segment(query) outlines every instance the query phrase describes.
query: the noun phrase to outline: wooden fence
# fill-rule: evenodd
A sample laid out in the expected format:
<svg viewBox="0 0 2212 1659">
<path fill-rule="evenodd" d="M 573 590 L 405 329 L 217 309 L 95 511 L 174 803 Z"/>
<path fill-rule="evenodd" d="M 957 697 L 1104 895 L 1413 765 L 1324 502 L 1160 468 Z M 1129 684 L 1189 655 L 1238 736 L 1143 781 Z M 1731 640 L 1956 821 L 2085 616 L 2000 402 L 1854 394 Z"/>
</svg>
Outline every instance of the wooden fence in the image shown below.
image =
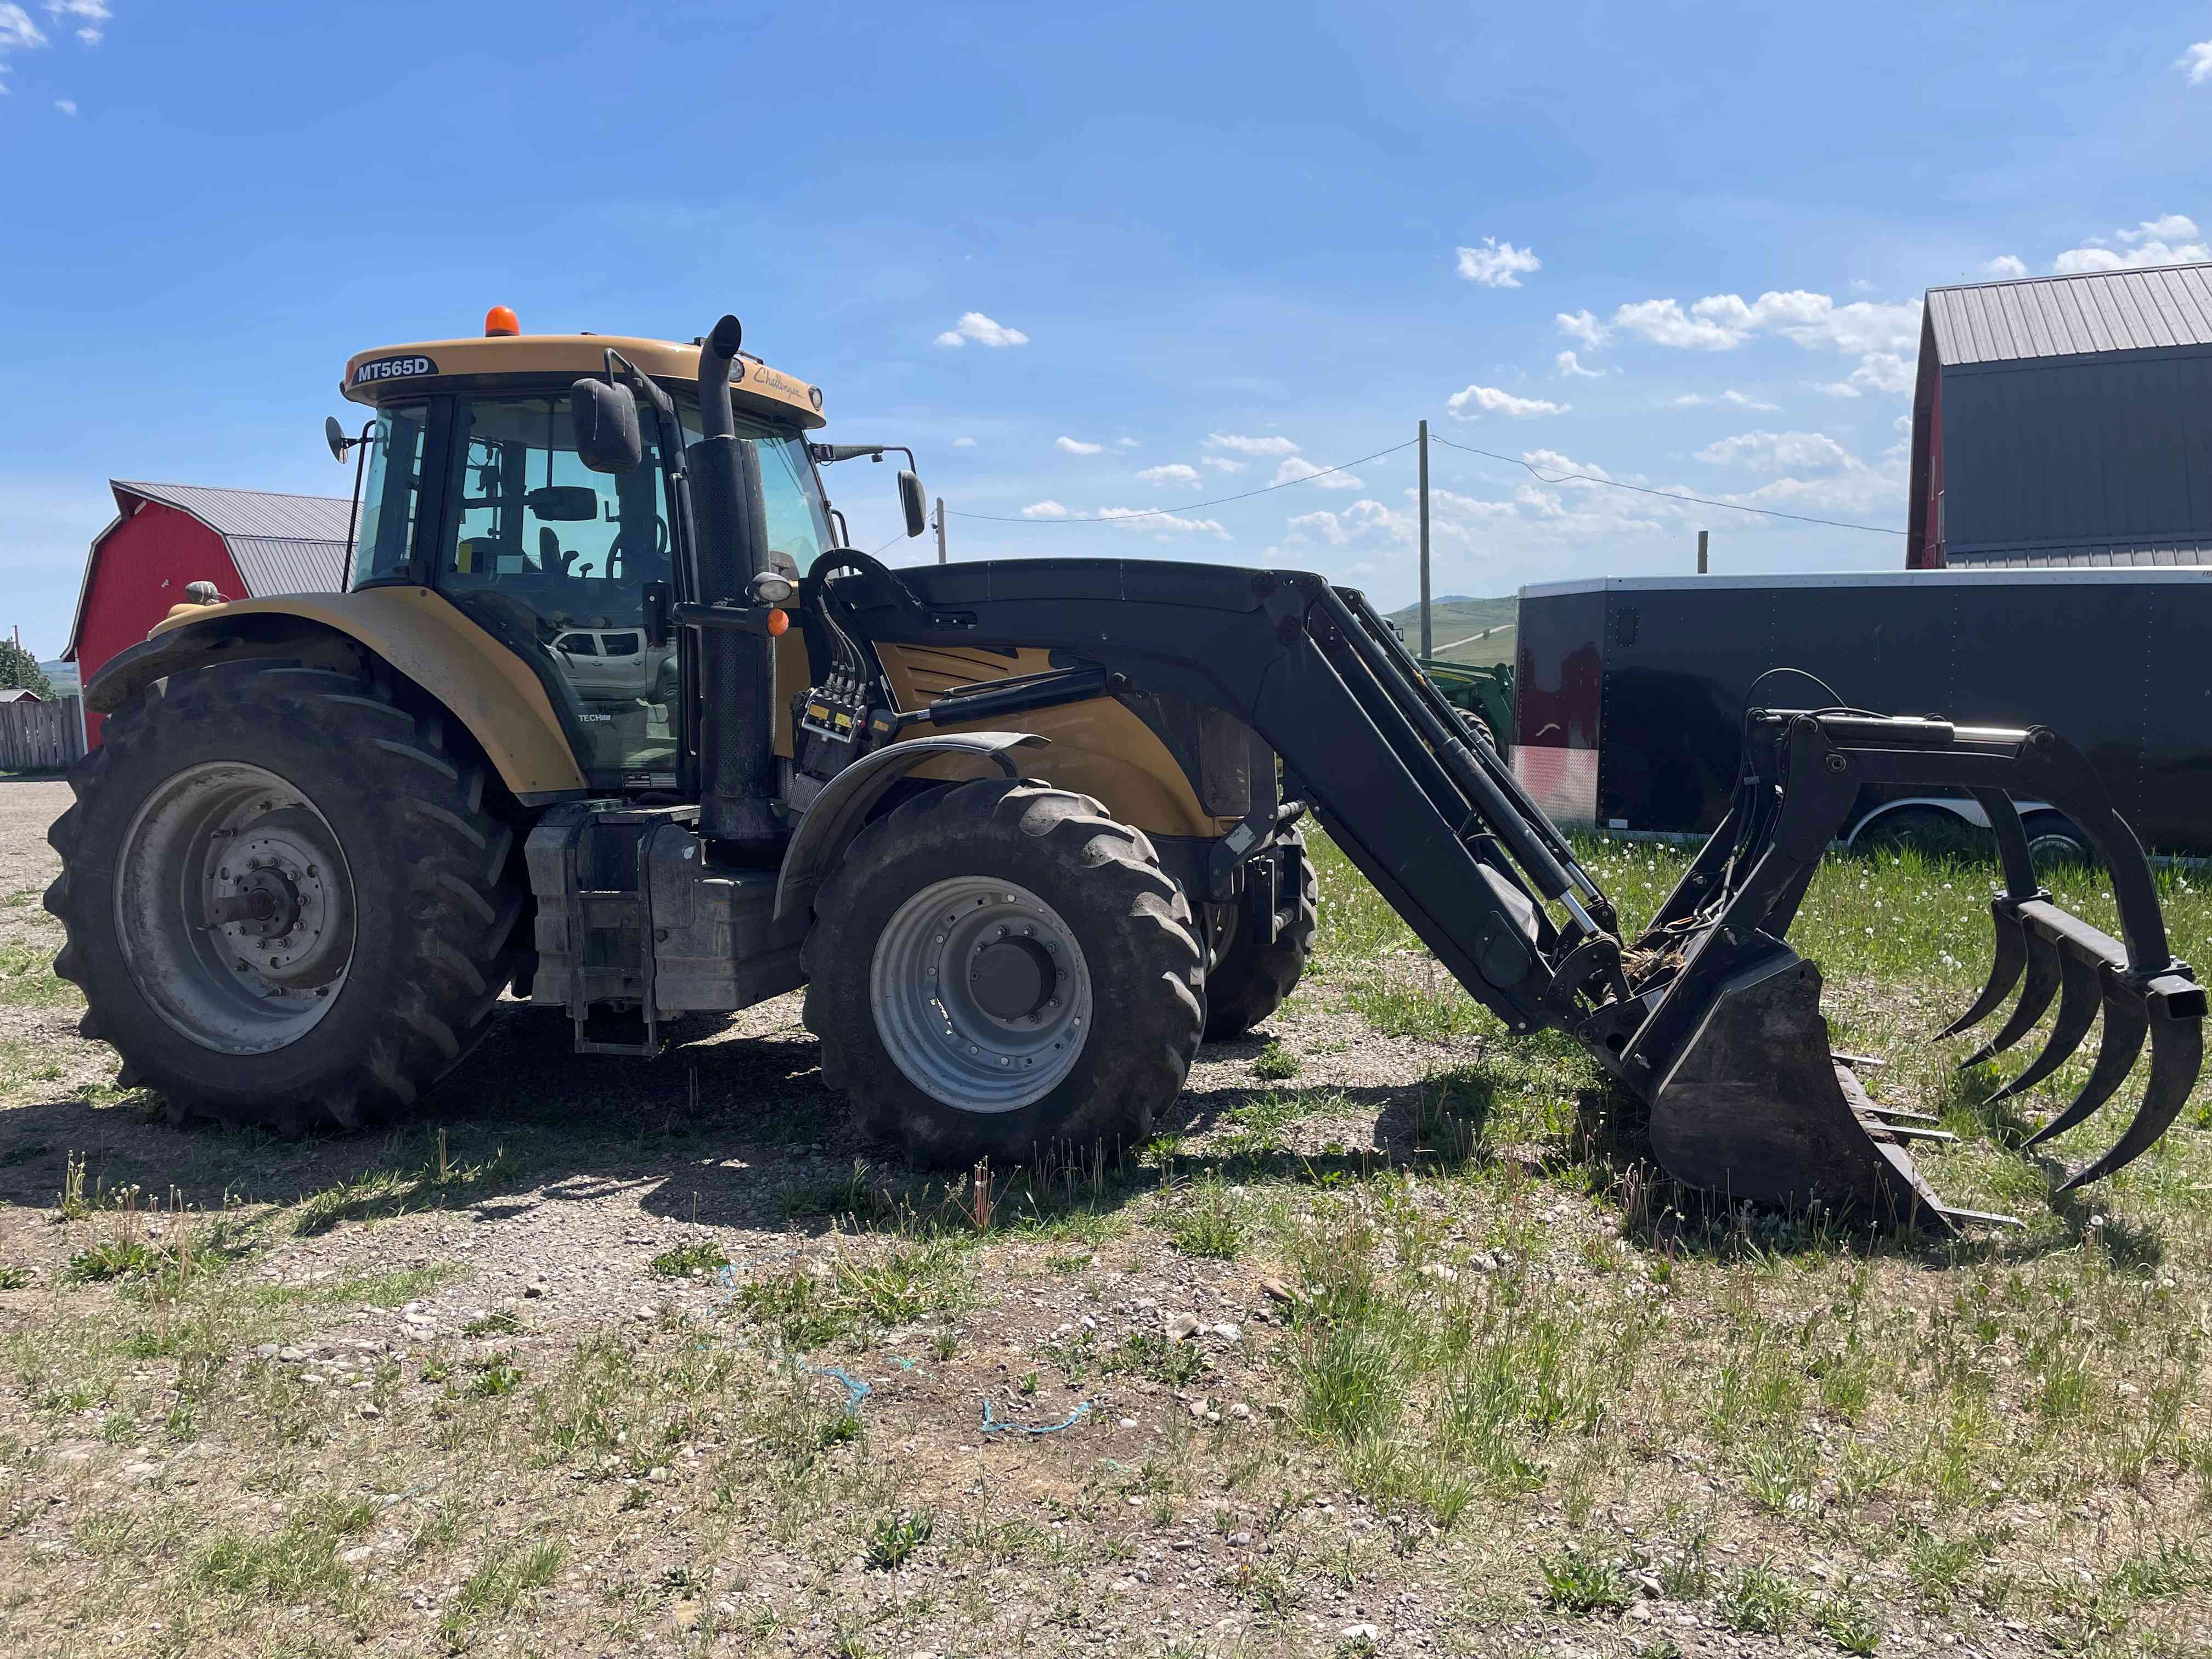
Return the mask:
<svg viewBox="0 0 2212 1659">
<path fill-rule="evenodd" d="M 71 696 L 52 702 L 18 702 L 0 703 L 0 773 L 59 770 L 85 753 L 84 725 L 80 697 Z"/>
</svg>

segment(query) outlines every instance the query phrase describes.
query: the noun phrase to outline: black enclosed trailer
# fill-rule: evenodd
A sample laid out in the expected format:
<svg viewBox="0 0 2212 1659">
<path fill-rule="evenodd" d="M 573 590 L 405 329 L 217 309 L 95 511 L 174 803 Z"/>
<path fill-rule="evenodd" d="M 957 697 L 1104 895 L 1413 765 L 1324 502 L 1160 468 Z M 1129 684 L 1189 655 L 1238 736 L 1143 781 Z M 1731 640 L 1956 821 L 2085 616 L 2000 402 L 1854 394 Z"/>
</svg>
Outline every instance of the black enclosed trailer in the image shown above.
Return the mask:
<svg viewBox="0 0 2212 1659">
<path fill-rule="evenodd" d="M 1521 591 L 1512 768 L 1553 818 L 1637 834 L 1709 833 L 1729 807 L 1739 771 L 1747 706 L 1808 707 L 1832 702 L 1892 714 L 1941 711 L 1960 722 L 2057 729 L 2087 755 L 2118 810 L 2153 853 L 2212 855 L 2212 568 L 2166 567 L 1621 578 L 1528 586 Z M 1988 820 L 1969 796 L 1891 788 L 1862 791 L 1843 837 Z M 2061 815 L 2021 802 L 2031 837 L 2073 839 Z M 1833 696 L 1795 676 L 1759 677 L 1786 667 L 1816 675 Z"/>
</svg>

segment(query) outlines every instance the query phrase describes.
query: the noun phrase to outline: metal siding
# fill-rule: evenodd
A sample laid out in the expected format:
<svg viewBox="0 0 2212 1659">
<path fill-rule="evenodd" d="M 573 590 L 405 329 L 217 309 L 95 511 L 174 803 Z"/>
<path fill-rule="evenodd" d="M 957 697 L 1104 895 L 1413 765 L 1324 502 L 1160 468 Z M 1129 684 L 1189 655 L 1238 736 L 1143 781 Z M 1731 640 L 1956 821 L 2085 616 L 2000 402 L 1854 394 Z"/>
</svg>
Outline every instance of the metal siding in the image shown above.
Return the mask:
<svg viewBox="0 0 2212 1659">
<path fill-rule="evenodd" d="M 2212 459 L 2205 453 L 2212 432 L 2212 354 L 2175 356 L 2057 358 L 1947 371 L 1942 404 L 1947 554 L 1962 560 L 2014 550 L 2049 550 L 2075 543 L 2085 550 L 2195 542 L 2212 536 Z"/>
<path fill-rule="evenodd" d="M 2201 539 L 2150 545 L 2122 544 L 2098 546 L 2011 547 L 1954 556 L 1958 568 L 1981 569 L 2038 569 L 2142 567 L 2192 568 L 2212 566 L 2212 536 Z"/>
</svg>

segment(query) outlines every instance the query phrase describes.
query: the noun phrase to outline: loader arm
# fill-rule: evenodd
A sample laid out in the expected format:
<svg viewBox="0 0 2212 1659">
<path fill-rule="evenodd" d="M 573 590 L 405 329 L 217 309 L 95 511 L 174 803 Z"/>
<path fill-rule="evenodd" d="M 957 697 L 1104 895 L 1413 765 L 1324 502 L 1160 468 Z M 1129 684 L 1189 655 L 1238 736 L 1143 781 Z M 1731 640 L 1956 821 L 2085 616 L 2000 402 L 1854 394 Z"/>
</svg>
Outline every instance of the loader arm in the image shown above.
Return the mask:
<svg viewBox="0 0 2212 1659">
<path fill-rule="evenodd" d="M 1992 1048 L 2018 1040 L 2063 984 L 2068 994 L 2037 1079 L 2066 1057 L 2100 1002 L 2110 1016 L 2105 1057 L 2063 1129 L 2110 1097 L 2134 1058 L 2129 1031 L 2147 1025 L 2154 1043 L 2150 1090 L 2133 1126 L 2069 1185 L 2109 1174 L 2146 1148 L 2177 1113 L 2197 1075 L 2204 994 L 2169 951 L 2147 862 L 2084 758 L 2054 734 L 1826 711 L 1753 714 L 1736 804 L 1642 936 L 1625 945 L 1612 904 L 1491 745 L 1468 731 L 1364 596 L 1310 574 L 1144 561 L 1034 560 L 833 574 L 816 586 L 854 638 L 867 643 L 1042 648 L 1056 668 L 1103 670 L 1109 687 L 1187 697 L 1243 720 L 1277 752 L 1289 781 L 1354 864 L 1474 997 L 1516 1031 L 1570 1030 L 1613 1076 L 1651 1106 L 1654 1152 L 1688 1184 L 1778 1204 L 1851 1206 L 1939 1229 L 1977 1217 L 1941 1204 L 1904 1152 L 1911 1139 L 1948 1139 L 1923 1115 L 1878 1106 L 1828 1043 L 1817 970 L 1784 941 L 1809 882 L 1864 782 L 1966 787 L 1989 811 L 2003 852 L 2008 889 L 1996 900 L 1999 967 L 1972 1017 L 1990 1012 L 2026 965 L 2028 999 Z M 2057 909 L 2035 884 L 2011 794 L 2045 799 L 2082 826 L 2113 876 L 2124 945 Z"/>
</svg>

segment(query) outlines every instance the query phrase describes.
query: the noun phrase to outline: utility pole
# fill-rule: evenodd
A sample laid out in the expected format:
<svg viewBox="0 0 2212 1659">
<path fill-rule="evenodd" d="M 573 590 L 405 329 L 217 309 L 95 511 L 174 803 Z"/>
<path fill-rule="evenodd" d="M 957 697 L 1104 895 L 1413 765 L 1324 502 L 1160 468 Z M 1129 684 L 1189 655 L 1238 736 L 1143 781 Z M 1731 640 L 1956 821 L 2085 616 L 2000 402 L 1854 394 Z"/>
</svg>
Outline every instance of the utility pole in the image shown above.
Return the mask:
<svg viewBox="0 0 2212 1659">
<path fill-rule="evenodd" d="M 935 498 L 935 525 L 938 559 L 938 562 L 941 565 L 947 562 L 945 510 L 942 498 Z"/>
<path fill-rule="evenodd" d="M 1425 659 L 1432 654 L 1430 499 L 1429 488 L 1429 437 L 1427 420 L 1422 419 L 1419 428 L 1419 550 L 1420 654 Z"/>
<path fill-rule="evenodd" d="M 1708 574 L 1708 532 L 1701 529 L 1698 533 L 1697 571 L 1700 574 Z"/>
</svg>

